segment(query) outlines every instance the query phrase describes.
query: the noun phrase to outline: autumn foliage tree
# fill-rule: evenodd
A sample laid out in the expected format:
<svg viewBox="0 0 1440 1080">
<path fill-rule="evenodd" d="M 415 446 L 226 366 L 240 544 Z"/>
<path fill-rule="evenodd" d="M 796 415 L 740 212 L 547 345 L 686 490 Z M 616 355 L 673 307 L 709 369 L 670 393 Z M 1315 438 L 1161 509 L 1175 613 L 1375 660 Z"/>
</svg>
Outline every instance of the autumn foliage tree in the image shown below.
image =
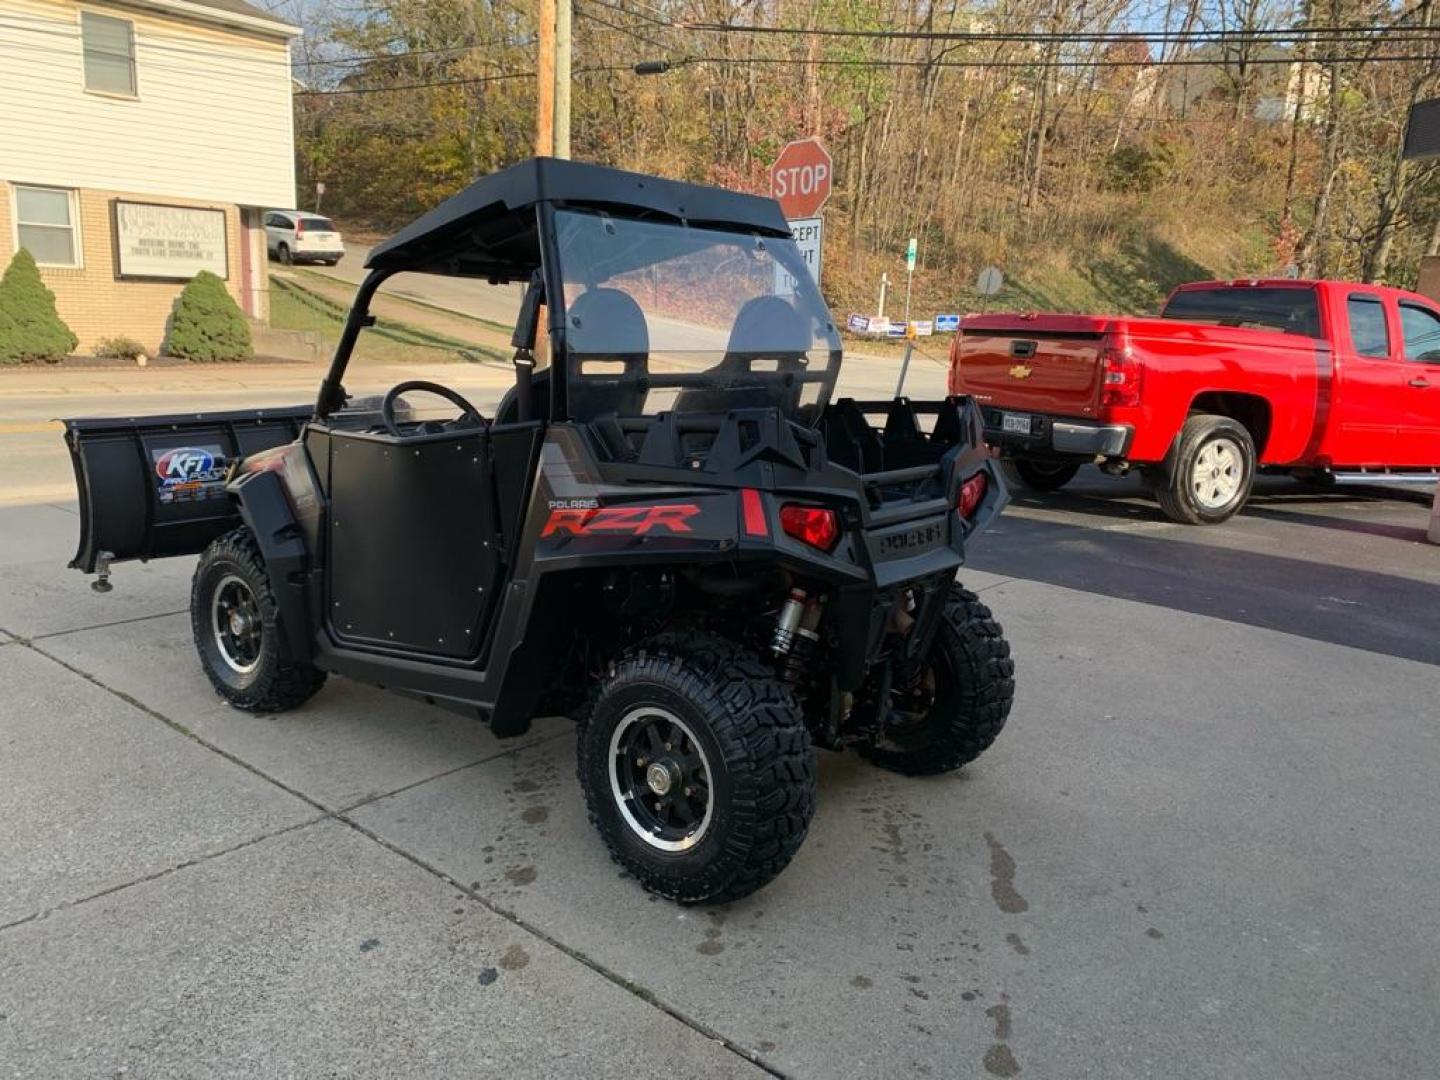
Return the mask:
<svg viewBox="0 0 1440 1080">
<path fill-rule="evenodd" d="M 1293 260 L 1309 271 L 1413 284 L 1440 193 L 1435 166 L 1403 162 L 1399 153 L 1408 105 L 1437 89 L 1437 41 L 1428 0 L 1403 6 L 1380 0 L 1014 0 L 982 4 L 946 0 L 575 0 L 574 151 L 582 159 L 763 192 L 774 155 L 791 138 L 818 134 L 835 157 L 835 190 L 826 212 L 825 291 L 841 310 L 872 306 L 879 274 L 901 272 L 907 237 L 921 241 L 916 302 L 953 308 L 976 302 L 967 287 L 984 264 L 1000 264 L 1012 283 L 1000 302 L 1043 308 L 1101 304 L 1129 310 L 1152 307 L 1171 284 L 1197 276 L 1279 273 Z M 487 0 L 377 0 L 310 28 L 298 70 L 310 88 L 297 99 L 302 191 L 325 179 L 327 209 L 388 229 L 485 173 L 530 154 L 533 135 L 534 5 Z M 630 70 L 646 59 L 669 59 L 668 73 L 647 79 Z"/>
</svg>

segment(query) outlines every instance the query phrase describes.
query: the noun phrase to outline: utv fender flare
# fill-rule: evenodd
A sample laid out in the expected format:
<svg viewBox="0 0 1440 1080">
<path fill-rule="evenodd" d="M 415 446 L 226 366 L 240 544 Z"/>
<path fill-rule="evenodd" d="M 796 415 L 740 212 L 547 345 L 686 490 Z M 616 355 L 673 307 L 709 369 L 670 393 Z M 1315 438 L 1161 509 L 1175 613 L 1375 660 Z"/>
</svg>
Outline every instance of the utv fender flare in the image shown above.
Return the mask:
<svg viewBox="0 0 1440 1080">
<path fill-rule="evenodd" d="M 267 470 L 258 470 L 237 476 L 226 488 L 236 504 L 243 522 L 253 536 L 264 561 L 278 608 L 282 633 L 280 643 L 287 660 L 292 662 L 313 660 L 313 651 L 308 633 L 309 622 L 306 598 L 306 576 L 309 560 L 301 529 L 296 521 L 278 473 Z"/>
</svg>

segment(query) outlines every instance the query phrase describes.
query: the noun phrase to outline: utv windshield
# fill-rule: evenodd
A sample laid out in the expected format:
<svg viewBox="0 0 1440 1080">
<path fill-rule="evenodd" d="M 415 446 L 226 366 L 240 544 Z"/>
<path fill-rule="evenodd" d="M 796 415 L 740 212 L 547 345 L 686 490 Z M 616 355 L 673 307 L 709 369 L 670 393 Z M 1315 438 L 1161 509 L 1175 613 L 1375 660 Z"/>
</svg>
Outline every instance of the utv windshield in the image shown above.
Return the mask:
<svg viewBox="0 0 1440 1080">
<path fill-rule="evenodd" d="M 556 213 L 559 255 L 565 287 L 565 325 L 569 364 L 569 412 L 574 419 L 587 420 L 609 413 L 627 416 L 653 415 L 662 411 L 721 412 L 739 408 L 775 406 L 794 420 L 813 425 L 829 398 L 839 370 L 841 346 L 836 328 L 793 240 L 567 210 Z"/>
</svg>

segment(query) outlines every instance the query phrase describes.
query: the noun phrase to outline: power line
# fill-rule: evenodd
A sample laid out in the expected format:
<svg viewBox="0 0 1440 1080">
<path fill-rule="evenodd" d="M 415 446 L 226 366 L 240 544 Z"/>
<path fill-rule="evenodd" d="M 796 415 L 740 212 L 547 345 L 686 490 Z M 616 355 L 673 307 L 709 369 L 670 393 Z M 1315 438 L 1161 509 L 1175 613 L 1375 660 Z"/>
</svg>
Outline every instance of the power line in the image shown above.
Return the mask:
<svg viewBox="0 0 1440 1080">
<path fill-rule="evenodd" d="M 1227 58 L 1181 58 L 1159 62 L 1148 60 L 1067 60 L 1062 58 L 1000 61 L 990 60 L 967 61 L 842 58 L 765 57 L 760 56 L 732 57 L 691 55 L 669 62 L 671 69 L 697 63 L 779 65 L 834 67 L 952 68 L 958 69 L 1027 68 L 1046 66 L 1061 68 L 1135 68 L 1193 66 L 1218 67 L 1229 66 L 1233 61 Z M 1434 62 L 1434 55 L 1369 55 L 1363 58 L 1364 63 L 1421 61 Z M 1252 57 L 1245 61 L 1246 66 L 1271 65 L 1290 65 L 1298 62 L 1296 57 Z M 1306 63 L 1317 64 L 1357 62 L 1360 58 L 1349 56 L 1326 56 L 1306 57 Z"/>
<path fill-rule="evenodd" d="M 1340 39 L 1353 42 L 1371 42 L 1399 34 L 1422 36 L 1428 39 L 1440 38 L 1440 27 L 1413 25 L 1382 27 L 1370 31 L 1364 27 L 1325 26 L 1231 30 L 1033 31 L 980 31 L 878 30 L 824 27 L 806 27 L 670 22 L 661 25 L 701 33 L 842 38 L 880 40 L 950 41 L 964 43 L 1131 43 L 1170 42 L 1204 44 L 1244 43 L 1282 43 L 1291 41 Z M 618 8 L 628 14 L 644 18 L 640 13 Z M 589 0 L 612 8 L 605 0 Z"/>
<path fill-rule="evenodd" d="M 677 23 L 668 19 L 668 17 L 660 18 L 641 12 L 631 10 L 610 0 L 587 0 L 587 2 L 594 3 L 618 13 L 638 18 L 653 25 L 673 29 L 680 29 L 687 28 L 685 23 Z M 658 12 L 663 16 L 664 12 Z"/>
<path fill-rule="evenodd" d="M 295 91 L 293 97 L 319 97 L 361 95 L 376 93 L 383 93 L 453 86 L 476 85 L 521 78 L 534 78 L 536 73 L 532 71 L 523 71 L 457 79 L 446 79 L 389 86 L 344 88 L 331 90 L 315 90 Z"/>
<path fill-rule="evenodd" d="M 494 82 L 536 77 L 537 72 L 532 70 L 466 78 L 446 79 L 389 86 L 357 87 L 318 91 L 294 91 L 294 97 L 317 97 L 362 95 L 454 86 L 478 85 Z M 577 75 L 613 71 L 631 71 L 631 65 L 602 65 L 574 69 L 573 74 Z"/>
<path fill-rule="evenodd" d="M 481 48 L 500 46 L 524 47 L 535 44 L 531 37 L 517 40 L 505 38 L 476 42 L 471 44 L 429 49 L 417 49 L 398 52 L 386 52 L 331 58 L 296 60 L 295 65 L 304 67 L 346 65 L 404 59 L 414 57 L 437 56 L 466 53 Z"/>
<path fill-rule="evenodd" d="M 663 50 L 669 47 L 657 39 L 641 33 L 635 30 L 609 21 L 589 11 L 578 7 L 574 10 L 583 18 L 630 37 L 643 43 Z M 602 5 L 608 8 L 612 5 Z"/>
</svg>

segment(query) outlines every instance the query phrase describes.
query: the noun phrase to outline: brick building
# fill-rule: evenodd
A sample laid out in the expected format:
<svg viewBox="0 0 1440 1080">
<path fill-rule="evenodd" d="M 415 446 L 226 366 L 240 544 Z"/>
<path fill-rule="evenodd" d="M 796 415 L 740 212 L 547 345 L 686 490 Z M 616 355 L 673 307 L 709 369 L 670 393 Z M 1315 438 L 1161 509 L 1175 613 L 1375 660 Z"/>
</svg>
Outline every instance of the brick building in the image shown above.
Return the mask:
<svg viewBox="0 0 1440 1080">
<path fill-rule="evenodd" d="M 157 352 L 178 291 L 202 268 L 219 273 L 246 314 L 263 321 L 269 315 L 263 209 L 295 201 L 293 123 L 289 47 L 300 30 L 241 0 L 86 0 L 0 0 L 0 269 L 21 245 L 33 254 L 63 316 L 88 352 L 102 338 L 124 335 Z"/>
</svg>

